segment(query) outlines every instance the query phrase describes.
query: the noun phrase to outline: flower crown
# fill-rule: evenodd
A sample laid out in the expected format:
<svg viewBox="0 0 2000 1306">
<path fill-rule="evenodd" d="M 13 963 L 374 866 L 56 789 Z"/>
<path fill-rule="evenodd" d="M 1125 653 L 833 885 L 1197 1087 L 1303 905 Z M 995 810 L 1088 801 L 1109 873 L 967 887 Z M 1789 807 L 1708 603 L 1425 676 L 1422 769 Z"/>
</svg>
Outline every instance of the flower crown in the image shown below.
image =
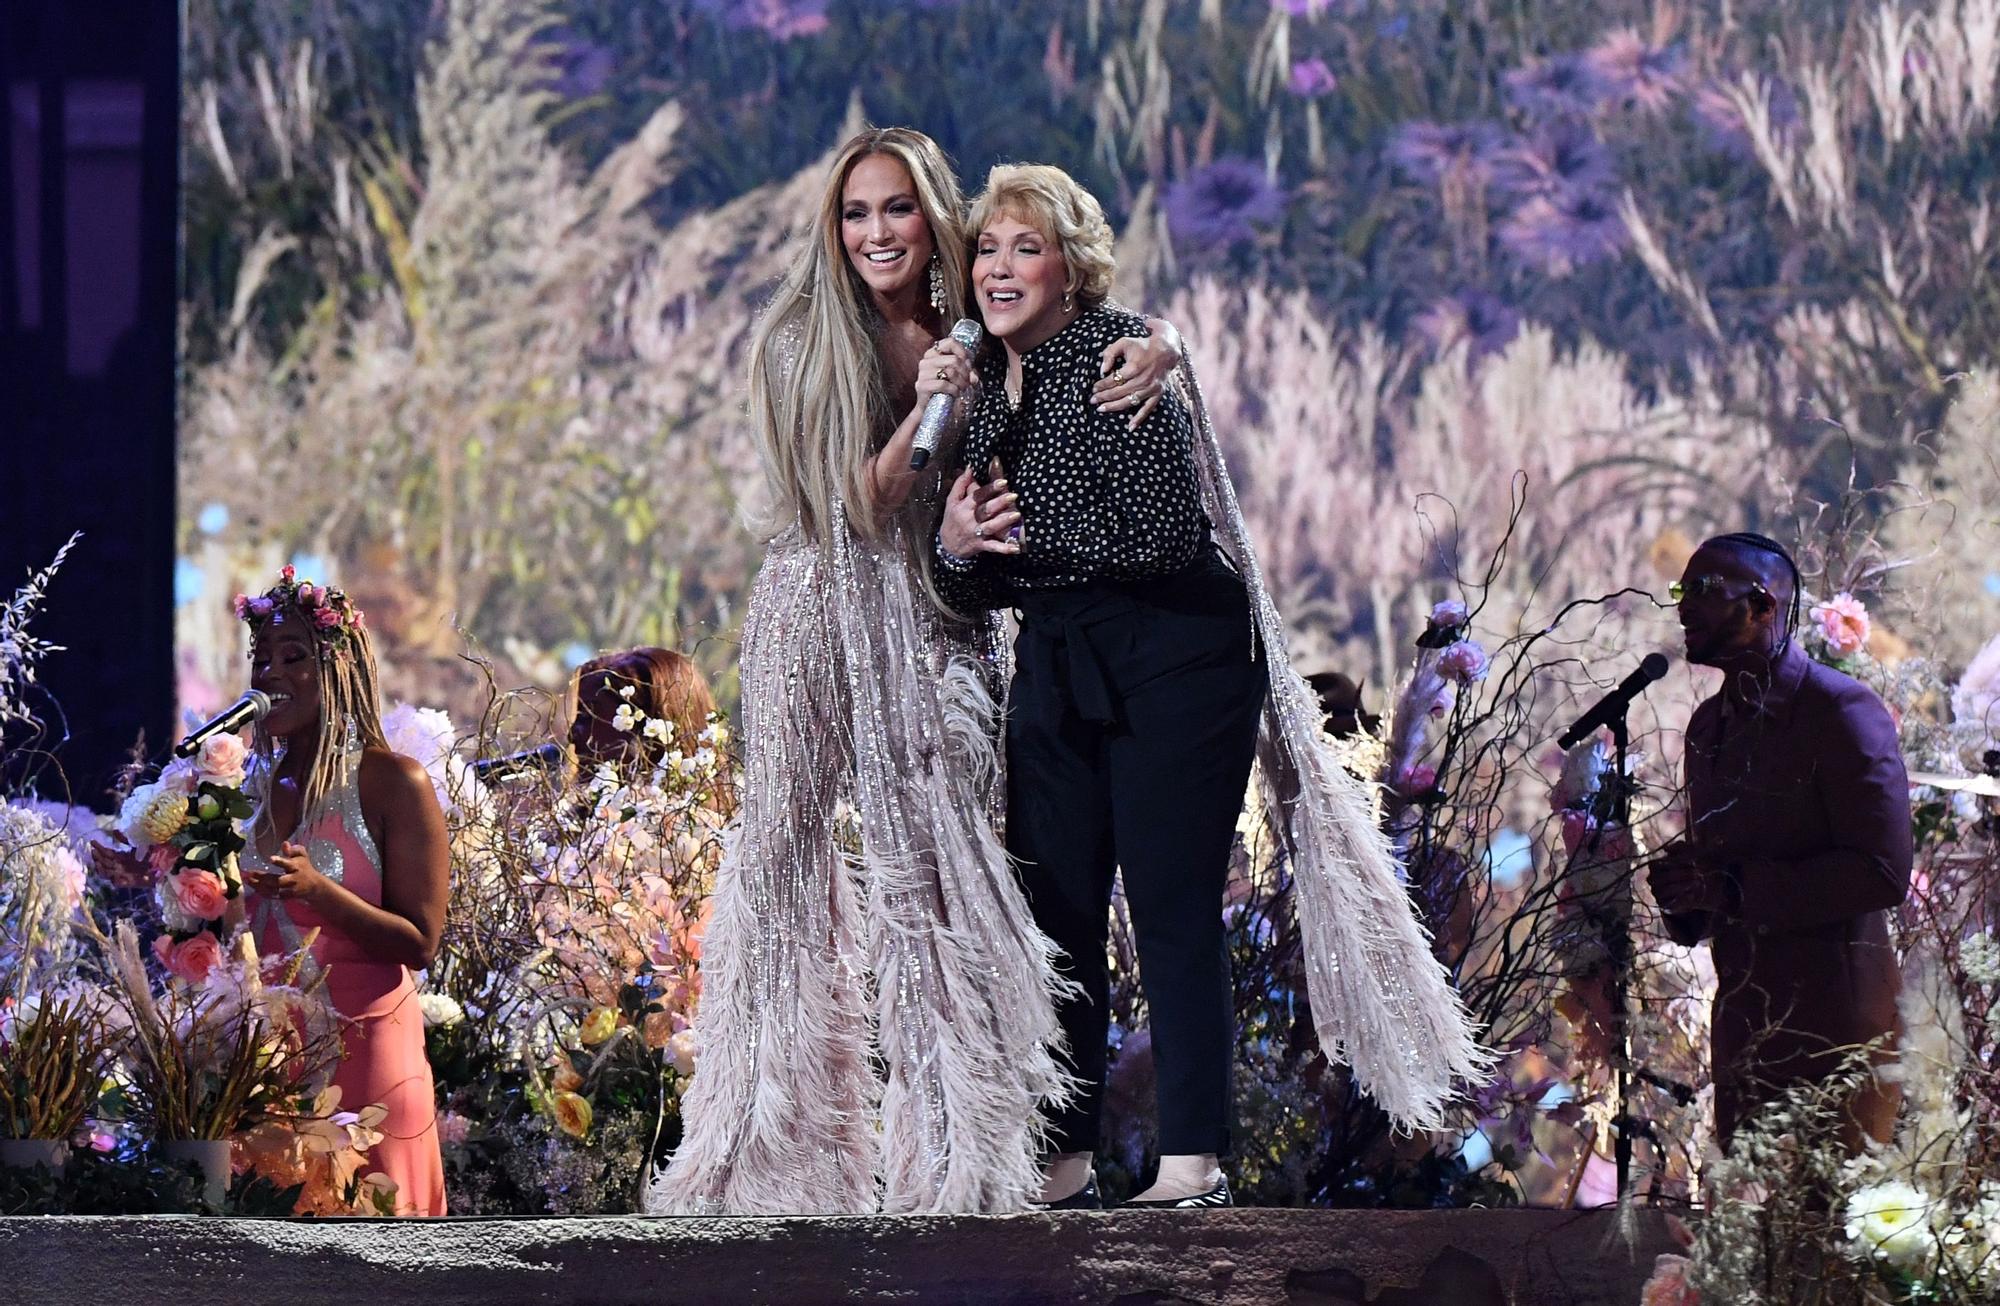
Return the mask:
<svg viewBox="0 0 2000 1306">
<path fill-rule="evenodd" d="M 288 564 L 281 568 L 279 582 L 263 594 L 254 597 L 238 593 L 233 600 L 234 613 L 257 633 L 279 612 L 288 609 L 302 616 L 322 646 L 342 652 L 349 647 L 351 634 L 364 628 L 364 614 L 341 589 L 296 579 L 296 569 Z"/>
</svg>

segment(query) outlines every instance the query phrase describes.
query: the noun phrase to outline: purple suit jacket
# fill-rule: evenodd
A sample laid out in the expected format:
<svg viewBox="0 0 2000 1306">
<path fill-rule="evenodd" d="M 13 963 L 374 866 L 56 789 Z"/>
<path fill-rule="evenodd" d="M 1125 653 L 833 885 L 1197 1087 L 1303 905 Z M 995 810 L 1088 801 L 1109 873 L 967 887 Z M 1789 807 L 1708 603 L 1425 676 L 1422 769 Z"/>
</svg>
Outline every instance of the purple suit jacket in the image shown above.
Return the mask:
<svg viewBox="0 0 2000 1306">
<path fill-rule="evenodd" d="M 1759 709 L 1727 704 L 1720 693 L 1698 705 L 1686 732 L 1686 763 L 1691 836 L 1700 850 L 1727 869 L 1731 907 L 1720 913 L 1668 914 L 1669 933 L 1682 943 L 1711 939 L 1718 981 L 1712 1040 L 1719 1128 L 1726 1139 L 1749 1111 L 1793 1081 L 1824 1076 L 1840 1063 L 1840 1050 L 1896 1033 L 1900 972 L 1889 940 L 1886 913 L 1904 901 L 1911 879 L 1913 847 L 1908 783 L 1894 723 L 1878 696 L 1855 680 L 1809 659 L 1794 642 L 1775 664 L 1772 685 Z"/>
</svg>

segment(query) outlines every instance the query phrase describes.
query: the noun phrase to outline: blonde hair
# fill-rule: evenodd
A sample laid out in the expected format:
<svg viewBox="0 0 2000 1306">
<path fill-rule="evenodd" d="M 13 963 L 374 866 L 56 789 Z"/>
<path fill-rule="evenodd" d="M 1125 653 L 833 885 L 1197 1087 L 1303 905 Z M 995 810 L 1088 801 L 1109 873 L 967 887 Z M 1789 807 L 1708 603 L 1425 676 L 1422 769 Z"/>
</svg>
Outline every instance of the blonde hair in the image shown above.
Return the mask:
<svg viewBox="0 0 2000 1306">
<path fill-rule="evenodd" d="M 817 213 L 817 231 L 805 241 L 757 330 L 750 354 L 750 413 L 772 500 L 757 528 L 768 539 L 798 520 L 809 537 L 830 541 L 835 501 L 847 504 L 850 528 L 867 540 L 880 541 L 884 531 L 874 509 L 870 461 L 895 424 L 880 350 L 871 329 L 875 313 L 868 288 L 851 265 L 841 235 L 844 188 L 853 168 L 866 157 L 896 158 L 909 173 L 921 211 L 929 225 L 944 292 L 943 317 L 947 324 L 964 315 L 969 272 L 960 190 L 948 158 L 934 140 L 910 128 L 867 129 L 849 140 L 835 157 Z"/>
<path fill-rule="evenodd" d="M 381 720 L 378 671 L 368 630 L 358 623 L 335 632 L 323 631 L 294 601 L 280 601 L 269 622 L 253 626 L 253 641 L 260 636 L 273 639 L 299 630 L 314 648 L 321 698 L 319 727 L 310 766 L 301 781 L 301 809 L 294 839 L 302 840 L 309 823 L 317 819 L 329 793 L 349 778 L 351 733 L 357 747 L 388 747 Z M 277 835 L 270 818 L 270 787 L 275 781 L 274 739 L 260 727 L 253 736 L 252 751 L 262 762 L 268 790 L 257 809 L 254 833 Z"/>
<path fill-rule="evenodd" d="M 1086 309 L 1095 307 L 1110 297 L 1116 269 L 1112 231 L 1096 198 L 1059 167 L 1037 164 L 1000 164 L 990 169 L 984 187 L 971 206 L 966 229 L 975 236 L 1002 214 L 1035 228 L 1056 246 L 1069 271 L 1077 301 Z"/>
</svg>

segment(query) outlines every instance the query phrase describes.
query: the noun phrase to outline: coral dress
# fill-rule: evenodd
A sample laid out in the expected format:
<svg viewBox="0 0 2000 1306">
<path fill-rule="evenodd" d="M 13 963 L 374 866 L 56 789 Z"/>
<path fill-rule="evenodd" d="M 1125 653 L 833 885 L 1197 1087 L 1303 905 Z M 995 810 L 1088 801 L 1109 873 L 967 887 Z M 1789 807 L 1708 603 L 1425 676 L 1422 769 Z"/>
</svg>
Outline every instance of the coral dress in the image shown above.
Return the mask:
<svg viewBox="0 0 2000 1306">
<path fill-rule="evenodd" d="M 444 1216 L 445 1188 L 432 1073 L 426 1057 L 423 1020 L 412 975 L 404 965 L 379 961 L 308 906 L 293 900 L 279 901 L 245 890 L 259 949 L 266 955 L 295 949 L 309 929 L 320 928 L 311 952 L 326 973 L 327 995 L 342 1018 L 343 1055 L 334 1076 L 344 1111 L 379 1103 L 387 1108 L 380 1142 L 370 1149 L 362 1172 L 381 1171 L 397 1184 L 397 1215 Z M 290 839 L 306 847 L 315 868 L 372 905 L 384 897 L 380 857 L 360 809 L 357 756 L 349 759 L 346 778 Z M 246 867 L 273 869 L 253 845 L 241 854 Z"/>
</svg>

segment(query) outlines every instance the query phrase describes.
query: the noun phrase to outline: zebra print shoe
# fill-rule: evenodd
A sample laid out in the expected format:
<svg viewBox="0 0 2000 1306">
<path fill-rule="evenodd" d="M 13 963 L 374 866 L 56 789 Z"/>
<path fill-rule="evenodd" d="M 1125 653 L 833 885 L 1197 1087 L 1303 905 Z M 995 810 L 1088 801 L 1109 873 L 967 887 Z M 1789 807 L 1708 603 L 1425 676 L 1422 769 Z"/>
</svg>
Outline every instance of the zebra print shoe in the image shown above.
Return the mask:
<svg viewBox="0 0 2000 1306">
<path fill-rule="evenodd" d="M 1187 1209 L 1226 1208 L 1234 1205 L 1225 1177 L 1212 1188 L 1204 1192 L 1178 1198 L 1154 1199 L 1128 1199 L 1118 1209 Z"/>
</svg>

